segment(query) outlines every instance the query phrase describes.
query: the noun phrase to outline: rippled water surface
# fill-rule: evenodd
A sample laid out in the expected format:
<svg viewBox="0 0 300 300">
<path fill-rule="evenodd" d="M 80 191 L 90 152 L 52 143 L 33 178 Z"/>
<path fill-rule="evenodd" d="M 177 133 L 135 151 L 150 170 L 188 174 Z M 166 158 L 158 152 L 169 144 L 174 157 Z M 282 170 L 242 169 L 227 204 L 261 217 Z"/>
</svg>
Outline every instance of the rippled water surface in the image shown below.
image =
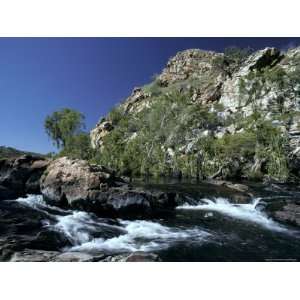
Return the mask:
<svg viewBox="0 0 300 300">
<path fill-rule="evenodd" d="M 13 201 L 0 201 L 0 240 L 4 246 L 8 243 L 13 243 L 15 251 L 30 248 L 46 250 L 75 251 L 93 253 L 116 254 L 135 251 L 149 251 L 158 253 L 163 261 L 254 261 L 277 260 L 300 260 L 300 234 L 299 229 L 280 224 L 273 220 L 265 213 L 263 204 L 269 201 L 277 201 L 282 197 L 298 197 L 298 192 L 278 191 L 263 189 L 257 189 L 257 195 L 247 202 L 238 203 L 232 199 L 230 193 L 215 189 L 210 186 L 196 184 L 151 184 L 151 187 L 179 192 L 185 199 L 193 199 L 192 204 L 184 203 L 177 208 L 174 214 L 163 219 L 141 220 L 116 220 L 101 218 L 89 213 L 78 211 L 65 210 L 47 205 L 40 196 L 30 196 Z M 67 242 L 57 238 L 53 238 L 53 233 L 59 233 Z"/>
</svg>

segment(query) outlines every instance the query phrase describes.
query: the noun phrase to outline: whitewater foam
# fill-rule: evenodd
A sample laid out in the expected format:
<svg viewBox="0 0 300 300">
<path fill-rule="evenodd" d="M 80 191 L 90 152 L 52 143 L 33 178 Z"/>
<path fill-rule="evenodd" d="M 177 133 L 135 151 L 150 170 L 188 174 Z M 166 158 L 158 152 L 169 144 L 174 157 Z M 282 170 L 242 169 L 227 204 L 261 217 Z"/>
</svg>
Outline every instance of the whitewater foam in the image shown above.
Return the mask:
<svg viewBox="0 0 300 300">
<path fill-rule="evenodd" d="M 44 225 L 50 229 L 58 231 L 63 233 L 69 240 L 73 245 L 79 245 L 87 242 L 93 239 L 93 234 L 100 232 L 106 229 L 121 229 L 120 227 L 112 225 L 107 224 L 100 218 L 98 218 L 86 212 L 80 211 L 67 210 L 56 207 L 51 206 L 45 203 L 42 196 L 29 195 L 28 197 L 24 198 L 20 198 L 15 201 L 26 205 L 41 212 L 50 218 L 43 221 Z"/>
<path fill-rule="evenodd" d="M 50 216 L 54 216 L 57 214 L 67 214 L 73 211 L 70 210 L 62 209 L 61 208 L 48 205 L 44 200 L 42 195 L 29 195 L 26 197 L 18 198 L 16 201 L 21 204 L 27 205 L 28 206 L 39 211 L 49 215 Z"/>
<path fill-rule="evenodd" d="M 217 197 L 212 200 L 207 198 L 201 199 L 198 205 L 192 205 L 186 204 L 177 207 L 177 209 L 190 210 L 196 210 L 213 211 L 238 219 L 258 224 L 266 228 L 277 231 L 286 231 L 287 229 L 283 226 L 270 219 L 267 215 L 257 208 L 257 206 L 260 202 L 262 198 L 254 198 L 251 203 L 245 204 L 236 204 L 230 203 L 228 199 L 220 197 Z"/>
<path fill-rule="evenodd" d="M 198 228 L 188 229 L 171 228 L 155 222 L 138 220 L 134 221 L 120 221 L 127 233 L 120 236 L 105 240 L 101 238 L 95 239 L 79 246 L 72 247 L 72 250 L 79 251 L 91 251 L 95 250 L 112 251 L 152 251 L 160 249 L 164 249 L 170 247 L 172 244 L 188 240 L 190 242 L 194 241 L 198 243 L 203 242 L 211 235 L 209 233 Z"/>
<path fill-rule="evenodd" d="M 50 206 L 46 204 L 41 196 L 34 196 L 30 195 L 25 198 L 19 198 L 17 201 L 29 206 L 46 214 L 52 221 L 45 219 L 44 226 L 61 232 L 69 239 L 73 246 L 66 250 L 71 251 L 107 251 L 111 252 L 134 251 L 150 251 L 167 248 L 175 243 L 185 241 L 201 243 L 207 240 L 211 234 L 198 227 L 189 229 L 175 228 L 168 227 L 156 222 L 141 220 L 130 221 L 124 220 L 118 220 L 120 225 L 111 225 L 106 223 L 100 218 L 86 212 L 66 210 Z M 108 238 L 94 238 L 95 234 L 102 232 L 106 230 L 115 231 L 114 237 Z"/>
</svg>

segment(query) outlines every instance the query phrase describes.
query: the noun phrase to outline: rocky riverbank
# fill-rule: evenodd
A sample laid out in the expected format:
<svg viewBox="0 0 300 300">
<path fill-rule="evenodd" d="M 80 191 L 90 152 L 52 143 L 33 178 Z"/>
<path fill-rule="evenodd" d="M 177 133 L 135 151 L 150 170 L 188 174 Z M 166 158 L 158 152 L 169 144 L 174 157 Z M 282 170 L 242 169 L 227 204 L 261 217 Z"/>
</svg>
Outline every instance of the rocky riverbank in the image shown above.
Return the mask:
<svg viewBox="0 0 300 300">
<path fill-rule="evenodd" d="M 40 179 L 43 173 L 46 169 L 50 161 L 47 159 L 38 156 L 26 155 L 22 155 L 14 158 L 0 159 L 0 199 L 15 199 L 19 197 L 25 196 L 27 194 L 40 194 Z"/>
<path fill-rule="evenodd" d="M 75 209 L 94 213 L 101 217 L 151 218 L 173 213 L 176 207 L 185 203 L 194 204 L 193 201 L 174 191 L 162 191 L 130 184 L 128 179 L 117 176 L 115 172 L 104 167 L 90 164 L 86 161 L 80 160 L 74 160 L 64 157 L 53 160 L 27 155 L 18 158 L 1 160 L 0 165 L 0 199 L 15 199 L 30 194 L 41 194 L 48 204 L 67 209 Z M 248 185 L 226 181 L 209 180 L 205 182 L 213 189 L 217 189 L 237 203 L 248 203 L 255 197 L 255 193 Z M 281 222 L 300 226 L 300 202 L 295 200 L 282 200 L 271 206 L 266 207 L 272 217 Z"/>
<path fill-rule="evenodd" d="M 127 179 L 117 176 L 115 172 L 104 167 L 91 164 L 82 160 L 74 160 L 64 157 L 52 160 L 25 155 L 20 157 L 1 161 L 0 174 L 0 259 L 6 261 L 24 261 L 87 262 L 98 261 L 109 262 L 160 261 L 160 251 L 182 241 L 201 243 L 211 236 L 212 232 L 195 227 L 186 226 L 190 221 L 180 221 L 186 211 L 200 211 L 196 223 L 219 228 L 223 218 L 219 213 L 259 225 L 268 229 L 284 233 L 300 226 L 300 204 L 297 196 L 299 188 L 276 184 L 260 185 L 250 184 L 213 180 L 201 181 L 190 186 L 185 184 L 169 185 L 129 183 Z M 175 220 L 180 224 L 173 228 L 167 226 L 169 220 Z M 265 196 L 265 192 L 274 193 L 273 197 Z M 37 194 L 28 197 L 27 194 Z M 193 190 L 198 191 L 194 196 Z M 276 200 L 276 194 L 280 195 Z M 158 254 L 155 250 L 160 250 Z"/>
<path fill-rule="evenodd" d="M 147 191 L 133 187 L 126 178 L 121 178 L 115 175 L 115 172 L 102 166 L 92 165 L 85 161 L 81 160 L 73 160 L 65 157 L 59 158 L 53 161 L 37 157 L 27 156 L 23 156 L 15 159 L 2 160 L 0 167 L 0 199 L 13 199 L 30 194 L 41 194 L 47 203 L 60 207 L 76 209 L 96 213 L 97 215 L 115 217 L 121 216 L 132 217 L 148 217 L 172 211 L 178 205 L 178 201 L 176 193 L 165 193 L 157 191 Z"/>
<path fill-rule="evenodd" d="M 171 190 L 182 197 L 182 204 L 176 207 L 172 214 L 162 214 L 158 218 L 154 216 L 145 218 L 115 218 L 99 217 L 93 213 L 52 205 L 45 202 L 42 195 L 33 195 L 13 200 L 0 200 L 0 261 L 80 261 L 84 262 L 109 261 L 221 261 L 259 261 L 269 259 L 299 259 L 300 241 L 300 230 L 290 222 L 277 222 L 274 216 L 286 203 L 297 203 L 299 189 L 286 186 L 277 187 L 249 185 L 249 189 L 255 196 L 249 200 L 243 199 L 238 200 L 233 189 L 214 184 L 178 182 L 161 184 L 152 182 L 152 187 L 144 186 L 144 190 L 158 189 L 167 194 Z"/>
</svg>

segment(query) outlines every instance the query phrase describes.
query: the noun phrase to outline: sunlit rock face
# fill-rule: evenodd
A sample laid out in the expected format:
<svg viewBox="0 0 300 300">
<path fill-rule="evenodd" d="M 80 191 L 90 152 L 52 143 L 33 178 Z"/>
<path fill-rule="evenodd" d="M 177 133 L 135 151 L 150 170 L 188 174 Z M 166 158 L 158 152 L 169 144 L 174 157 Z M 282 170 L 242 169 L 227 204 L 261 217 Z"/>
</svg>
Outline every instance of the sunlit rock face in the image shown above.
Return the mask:
<svg viewBox="0 0 300 300">
<path fill-rule="evenodd" d="M 247 104 L 248 100 L 247 97 L 241 97 L 240 88 L 240 80 L 242 79 L 247 80 L 247 76 L 252 72 L 259 71 L 266 67 L 271 65 L 275 65 L 281 58 L 280 51 L 274 48 L 266 48 L 255 53 L 248 58 L 241 67 L 240 69 L 224 82 L 222 91 L 222 95 L 220 99 L 220 103 L 224 105 L 224 108 L 232 112 L 236 112 L 239 110 L 243 111 L 247 115 L 251 115 L 253 111 L 251 105 Z M 263 97 L 264 98 L 259 99 L 261 108 L 266 109 L 269 103 L 276 95 L 275 91 L 271 90 L 268 94 Z M 251 82 L 248 84 L 251 85 Z"/>
<path fill-rule="evenodd" d="M 213 63 L 214 59 L 218 58 L 223 56 L 223 54 L 210 51 L 204 51 L 197 49 L 192 49 L 190 50 L 182 51 L 177 54 L 168 61 L 167 66 L 163 69 L 162 73 L 158 76 L 158 80 L 165 86 L 176 82 L 185 80 L 189 78 L 197 79 L 201 80 L 203 76 L 211 74 L 215 71 L 215 67 Z"/>
<path fill-rule="evenodd" d="M 101 147 L 103 143 L 103 137 L 105 137 L 112 129 L 113 131 L 113 127 L 112 123 L 103 119 L 97 124 L 96 128 L 92 130 L 90 134 L 91 138 L 92 147 L 95 148 Z"/>
<path fill-rule="evenodd" d="M 256 129 L 255 116 L 258 112 L 264 121 L 268 121 L 283 135 L 287 138 L 286 148 L 291 169 L 297 169 L 300 156 L 300 74 L 299 70 L 300 60 L 300 48 L 296 48 L 283 52 L 275 48 L 265 48 L 249 55 L 237 63 L 227 59 L 226 54 L 194 49 L 182 51 L 170 58 L 162 72 L 149 84 L 142 87 L 134 88 L 132 94 L 117 107 L 121 122 L 114 120 L 110 114 L 97 125 L 91 132 L 91 140 L 93 148 L 104 151 L 111 148 L 108 141 L 107 137 L 119 130 L 120 151 L 127 151 L 127 146 L 142 140 L 145 146 L 138 150 L 147 158 L 153 156 L 153 144 L 157 145 L 157 153 L 162 151 L 154 161 L 161 160 L 164 156 L 164 163 L 169 164 L 171 169 L 178 168 L 178 160 L 188 160 L 192 155 L 194 159 L 207 159 L 207 164 L 211 164 L 211 168 L 216 173 L 221 159 L 205 158 L 205 152 L 199 145 L 199 141 L 210 138 L 223 140 L 229 135 L 233 136 L 247 134 L 250 127 Z M 248 165 L 248 169 L 254 165 L 264 167 L 262 161 L 257 161 L 257 154 L 252 160 L 241 158 Z M 208 119 L 202 114 L 193 114 L 199 110 L 204 110 L 210 113 Z M 148 146 L 144 139 L 145 135 L 155 141 Z M 241 120 L 250 118 L 253 122 L 246 125 Z M 169 106 L 167 110 L 163 105 L 167 101 Z M 159 101 L 161 104 L 161 111 L 166 111 L 159 113 Z M 142 129 L 143 125 L 150 123 Z M 157 127 L 152 125 L 157 122 Z"/>
<path fill-rule="evenodd" d="M 152 192 L 134 188 L 123 179 L 115 175 L 114 172 L 102 166 L 89 164 L 87 161 L 63 157 L 52 161 L 48 166 L 41 179 L 41 192 L 46 202 L 58 206 L 70 208 L 74 208 L 89 211 L 101 215 L 108 215 L 112 216 L 136 214 L 137 215 L 152 215 L 164 210 L 173 210 L 176 205 L 176 196 L 174 193 Z"/>
</svg>

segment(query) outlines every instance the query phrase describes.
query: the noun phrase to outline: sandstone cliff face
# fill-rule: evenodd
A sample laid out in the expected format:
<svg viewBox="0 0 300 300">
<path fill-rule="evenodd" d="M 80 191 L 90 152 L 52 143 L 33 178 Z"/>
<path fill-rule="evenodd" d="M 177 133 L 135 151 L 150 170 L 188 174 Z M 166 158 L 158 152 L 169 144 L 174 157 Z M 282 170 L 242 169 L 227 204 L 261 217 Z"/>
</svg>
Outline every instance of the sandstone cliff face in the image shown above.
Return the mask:
<svg viewBox="0 0 300 300">
<path fill-rule="evenodd" d="M 104 119 L 102 119 L 97 125 L 95 129 L 92 130 L 90 134 L 91 138 L 92 147 L 94 148 L 101 147 L 103 143 L 103 139 L 109 132 L 113 130 L 114 127 L 113 126 L 111 122 Z"/>
<path fill-rule="evenodd" d="M 295 48 L 283 53 L 274 48 L 267 48 L 256 52 L 236 63 L 223 54 L 195 49 L 183 51 L 171 58 L 162 72 L 148 85 L 134 89 L 132 94 L 112 113 L 99 123 L 91 133 L 92 146 L 100 151 L 100 160 L 122 171 L 135 168 L 138 173 L 153 173 L 153 166 L 159 169 L 159 173 L 185 174 L 189 176 L 208 176 L 226 178 L 226 177 L 247 176 L 251 173 L 275 177 L 276 164 L 297 176 L 298 161 L 300 157 L 300 48 Z M 234 155 L 227 149 L 232 143 L 237 143 L 236 147 L 244 150 Z M 134 168 L 127 158 L 132 156 L 132 160 L 136 160 L 139 153 L 142 157 Z M 277 142 L 268 140 L 265 133 L 268 129 L 274 135 Z M 214 145 L 215 149 L 207 150 L 207 144 Z M 222 158 L 215 152 L 224 152 Z M 260 132 L 265 135 L 264 140 L 260 137 Z M 246 152 L 248 146 L 254 150 Z M 276 143 L 284 144 L 281 148 Z M 265 151 L 266 155 L 261 155 Z"/>
<path fill-rule="evenodd" d="M 266 49 L 259 51 L 253 55 L 250 56 L 237 72 L 232 75 L 232 78 L 228 78 L 224 83 L 221 96 L 220 103 L 224 105 L 225 110 L 236 112 L 240 110 L 246 115 L 252 115 L 252 103 L 248 103 L 247 97 L 241 97 L 240 90 L 240 80 L 247 78 L 251 72 L 255 71 L 259 71 L 266 67 L 274 65 L 279 61 L 281 56 L 280 51 L 274 48 L 266 48 Z M 261 109 L 268 109 L 268 105 L 273 105 L 272 98 L 275 98 L 274 91 L 270 91 L 268 94 L 263 97 L 258 97 L 259 105 Z"/>
</svg>

